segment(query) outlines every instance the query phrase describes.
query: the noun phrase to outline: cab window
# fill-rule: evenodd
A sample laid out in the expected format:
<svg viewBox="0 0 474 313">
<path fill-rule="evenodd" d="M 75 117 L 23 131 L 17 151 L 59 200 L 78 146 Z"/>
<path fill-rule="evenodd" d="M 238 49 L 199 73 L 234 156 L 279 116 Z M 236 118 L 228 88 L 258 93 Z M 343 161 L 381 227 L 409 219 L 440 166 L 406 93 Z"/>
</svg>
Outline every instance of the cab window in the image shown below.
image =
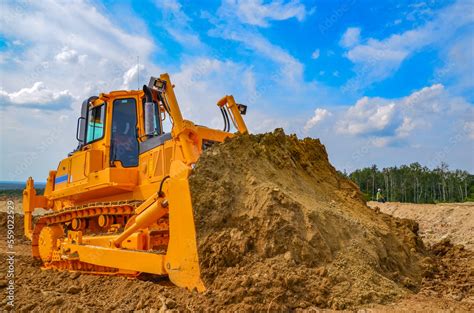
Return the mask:
<svg viewBox="0 0 474 313">
<path fill-rule="evenodd" d="M 120 161 L 123 167 L 133 167 L 138 165 L 138 150 L 139 146 L 137 138 L 137 119 L 136 100 L 133 98 L 127 98 L 125 99 L 118 99 L 113 102 L 112 123 L 112 134 L 111 141 L 112 145 L 111 152 L 111 162 Z"/>
<path fill-rule="evenodd" d="M 87 129 L 86 136 L 86 144 L 97 140 L 102 138 L 104 134 L 105 116 L 105 103 L 98 106 L 90 108 L 88 112 Z"/>
<path fill-rule="evenodd" d="M 160 111 L 157 103 L 155 101 L 153 104 L 153 126 L 154 132 L 151 134 L 145 134 L 151 137 L 152 136 L 161 135 L 162 131 L 161 132 L 160 115 Z M 142 108 L 143 106 L 143 112 L 145 112 L 145 99 L 143 99 Z M 143 116 L 143 122 L 145 126 L 146 121 L 146 117 L 144 113 Z"/>
</svg>

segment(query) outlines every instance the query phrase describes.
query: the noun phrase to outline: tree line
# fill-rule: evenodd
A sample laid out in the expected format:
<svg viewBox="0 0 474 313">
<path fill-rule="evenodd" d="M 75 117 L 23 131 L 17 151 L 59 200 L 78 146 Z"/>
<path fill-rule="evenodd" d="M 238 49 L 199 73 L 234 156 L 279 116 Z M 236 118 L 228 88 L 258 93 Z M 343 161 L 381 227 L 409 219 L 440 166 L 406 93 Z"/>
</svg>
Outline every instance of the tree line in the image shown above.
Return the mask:
<svg viewBox="0 0 474 313">
<path fill-rule="evenodd" d="M 387 201 L 422 203 L 455 202 L 474 201 L 474 176 L 468 172 L 463 170 L 450 170 L 448 164 L 442 163 L 437 167 L 433 169 L 423 166 L 418 163 L 412 163 L 412 164 L 379 169 L 376 165 L 356 170 L 347 176 L 358 185 L 360 189 L 366 196 L 368 200 L 373 199 L 374 201 L 378 188 L 382 189 L 382 193 Z"/>
</svg>

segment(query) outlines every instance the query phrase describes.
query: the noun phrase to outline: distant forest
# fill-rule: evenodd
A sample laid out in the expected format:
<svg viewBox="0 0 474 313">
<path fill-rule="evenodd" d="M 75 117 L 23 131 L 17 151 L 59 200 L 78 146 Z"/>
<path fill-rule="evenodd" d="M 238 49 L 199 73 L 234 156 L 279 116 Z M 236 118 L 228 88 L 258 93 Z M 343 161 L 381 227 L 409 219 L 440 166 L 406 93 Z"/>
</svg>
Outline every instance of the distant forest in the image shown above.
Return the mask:
<svg viewBox="0 0 474 313">
<path fill-rule="evenodd" d="M 375 165 L 365 168 L 357 170 L 348 175 L 344 174 L 357 184 L 362 192 L 366 195 L 367 200 L 375 199 L 378 187 L 382 189 L 382 193 L 387 201 L 391 201 L 419 203 L 455 202 L 474 201 L 474 176 L 463 170 L 450 170 L 448 164 L 444 163 L 432 170 L 417 163 L 380 169 Z"/>
</svg>

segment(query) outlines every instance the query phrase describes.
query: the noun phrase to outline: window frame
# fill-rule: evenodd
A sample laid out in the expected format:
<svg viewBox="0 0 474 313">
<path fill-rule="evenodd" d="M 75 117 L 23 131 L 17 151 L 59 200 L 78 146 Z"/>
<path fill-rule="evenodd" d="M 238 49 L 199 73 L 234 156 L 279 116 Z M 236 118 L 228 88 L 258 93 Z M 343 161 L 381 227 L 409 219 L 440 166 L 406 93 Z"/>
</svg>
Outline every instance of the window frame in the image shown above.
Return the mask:
<svg viewBox="0 0 474 313">
<path fill-rule="evenodd" d="M 84 141 L 85 141 L 84 146 L 84 147 L 88 145 L 96 142 L 100 140 L 104 139 L 106 131 L 107 115 L 107 102 L 105 101 L 99 105 L 95 106 L 91 107 L 93 108 L 88 108 L 87 112 L 86 121 L 86 129 Z M 90 109 L 97 108 L 101 107 L 104 106 L 104 119 L 102 136 L 89 142 L 87 142 L 87 138 L 89 129 L 89 124 L 88 126 L 89 120 L 88 122 Z"/>
</svg>

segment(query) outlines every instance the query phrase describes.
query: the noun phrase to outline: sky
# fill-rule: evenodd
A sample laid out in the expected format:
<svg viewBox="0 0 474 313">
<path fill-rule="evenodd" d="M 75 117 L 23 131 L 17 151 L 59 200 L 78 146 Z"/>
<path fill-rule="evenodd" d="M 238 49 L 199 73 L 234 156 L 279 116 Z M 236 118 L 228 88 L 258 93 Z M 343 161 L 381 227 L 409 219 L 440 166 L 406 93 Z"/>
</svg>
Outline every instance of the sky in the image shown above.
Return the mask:
<svg viewBox="0 0 474 313">
<path fill-rule="evenodd" d="M 237 101 L 248 106 L 246 121 L 252 133 L 266 132 L 281 127 L 301 138 L 308 137 L 319 138 L 326 147 L 331 162 L 337 169 L 349 171 L 374 164 L 381 168 L 417 162 L 432 168 L 445 161 L 452 167 L 474 172 L 474 1 L 383 1 L 251 0 L 193 1 L 189 0 L 99 1 L 7 1 L 0 3 L 0 56 L 1 180 L 23 181 L 29 176 L 44 182 L 50 171 L 76 147 L 76 125 L 82 100 L 98 93 L 122 89 L 133 89 L 164 72 L 170 73 L 184 117 L 198 124 L 222 128 L 222 119 L 215 104 L 224 94 L 233 94 Z"/>
</svg>

